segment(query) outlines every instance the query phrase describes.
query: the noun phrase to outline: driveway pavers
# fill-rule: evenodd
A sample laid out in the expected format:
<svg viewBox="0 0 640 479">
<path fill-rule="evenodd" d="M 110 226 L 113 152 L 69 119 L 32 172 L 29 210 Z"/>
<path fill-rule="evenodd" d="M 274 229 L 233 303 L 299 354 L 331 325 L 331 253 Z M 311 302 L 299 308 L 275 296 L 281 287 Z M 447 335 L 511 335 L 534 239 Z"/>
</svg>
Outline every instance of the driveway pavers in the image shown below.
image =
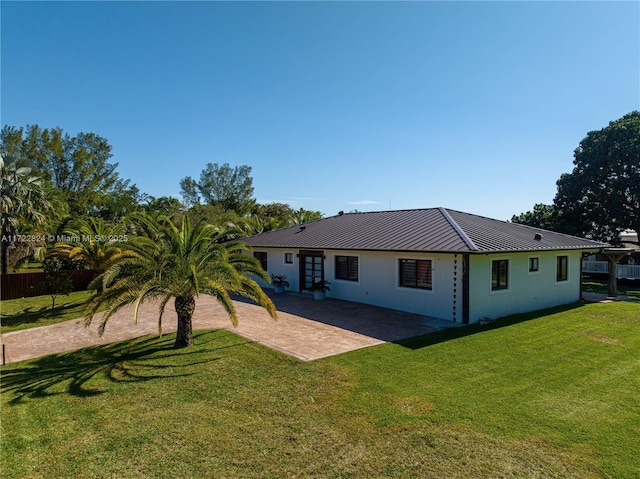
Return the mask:
<svg viewBox="0 0 640 479">
<path fill-rule="evenodd" d="M 311 296 L 295 293 L 275 294 L 268 292 L 278 310 L 278 320 L 274 321 L 263 309 L 256 305 L 242 300 L 234 300 L 239 320 L 238 326 L 233 328 L 224 310 L 213 298 L 202 296 L 197 299 L 193 320 L 193 329 L 226 329 L 256 342 L 304 361 L 309 361 L 387 342 L 418 336 L 461 324 L 373 306 L 328 298 L 324 301 L 315 301 Z M 0 335 L 4 350 L 6 363 L 19 361 L 158 333 L 158 309 L 156 304 L 146 303 L 140 308 L 137 325 L 133 323 L 132 307 L 124 308 L 112 316 L 102 336 L 98 336 L 97 330 L 101 315 L 96 315 L 90 327 L 85 327 L 81 319 L 35 328 L 7 333 Z M 173 305 L 169 302 L 163 317 L 163 333 L 175 332 L 177 320 Z"/>
</svg>

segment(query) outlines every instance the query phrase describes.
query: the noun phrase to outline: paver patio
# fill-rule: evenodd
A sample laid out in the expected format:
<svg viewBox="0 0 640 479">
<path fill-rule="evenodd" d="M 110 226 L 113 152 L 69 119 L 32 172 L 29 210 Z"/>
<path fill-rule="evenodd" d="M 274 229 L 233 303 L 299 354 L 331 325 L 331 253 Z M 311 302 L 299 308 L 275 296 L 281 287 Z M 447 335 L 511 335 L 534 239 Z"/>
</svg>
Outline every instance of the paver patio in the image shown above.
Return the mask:
<svg viewBox="0 0 640 479">
<path fill-rule="evenodd" d="M 412 337 L 459 325 L 455 323 L 368 305 L 332 299 L 317 302 L 309 296 L 296 293 L 275 294 L 268 292 L 278 310 L 278 321 L 273 321 L 265 311 L 257 305 L 240 300 L 234 300 L 240 322 L 236 328 L 232 326 L 223 308 L 212 298 L 204 296 L 197 299 L 193 320 L 194 329 L 227 329 L 251 340 L 305 361 L 313 360 L 383 343 Z M 158 310 L 156 305 L 147 303 L 140 308 L 137 325 L 133 323 L 132 308 L 125 308 L 111 318 L 102 337 L 98 336 L 97 329 L 101 314 L 97 315 L 90 327 L 84 327 L 82 319 L 68 321 L 47 326 L 0 334 L 7 363 L 158 333 L 157 321 Z M 163 319 L 163 333 L 176 332 L 176 315 L 171 303 L 167 306 Z"/>
</svg>

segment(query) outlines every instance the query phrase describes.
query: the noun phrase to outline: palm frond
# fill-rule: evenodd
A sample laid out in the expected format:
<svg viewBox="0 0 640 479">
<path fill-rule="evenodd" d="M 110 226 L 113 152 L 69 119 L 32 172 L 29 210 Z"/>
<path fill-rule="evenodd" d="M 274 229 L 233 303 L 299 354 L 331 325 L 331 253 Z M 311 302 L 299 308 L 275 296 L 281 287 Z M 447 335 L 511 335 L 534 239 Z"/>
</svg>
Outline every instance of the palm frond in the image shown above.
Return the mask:
<svg viewBox="0 0 640 479">
<path fill-rule="evenodd" d="M 236 327 L 238 324 L 237 314 L 228 290 L 225 286 L 213 280 L 208 280 L 206 287 L 206 294 L 214 297 L 223 308 L 229 317 L 233 326 Z"/>
<path fill-rule="evenodd" d="M 250 278 L 245 276 L 241 276 L 242 290 L 237 293 L 252 300 L 265 309 L 274 320 L 277 320 L 277 309 L 271 300 L 264 292 L 257 282 Z"/>
<path fill-rule="evenodd" d="M 170 299 L 174 297 L 172 294 L 166 294 L 160 303 L 159 309 L 158 326 L 158 332 L 161 337 L 162 335 L 162 319 L 165 309 L 166 305 L 170 300 Z"/>
<path fill-rule="evenodd" d="M 137 297 L 134 303 L 134 324 L 137 324 L 138 314 L 140 306 L 144 301 L 144 300 L 148 298 L 154 290 L 158 290 L 159 286 L 155 284 L 151 283 L 149 287 L 141 289 L 138 293 Z"/>
</svg>

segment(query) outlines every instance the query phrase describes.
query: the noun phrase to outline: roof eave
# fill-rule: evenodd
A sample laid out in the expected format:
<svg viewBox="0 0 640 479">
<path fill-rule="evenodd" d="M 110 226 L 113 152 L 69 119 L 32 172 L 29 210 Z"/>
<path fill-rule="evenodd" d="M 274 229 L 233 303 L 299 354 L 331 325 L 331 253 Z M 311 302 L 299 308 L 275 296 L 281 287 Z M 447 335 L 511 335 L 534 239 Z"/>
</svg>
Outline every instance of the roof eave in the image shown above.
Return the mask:
<svg viewBox="0 0 640 479">
<path fill-rule="evenodd" d="M 400 253 L 423 254 L 473 254 L 477 255 L 525 253 L 559 251 L 594 251 L 598 252 L 608 247 L 606 245 L 598 246 L 580 246 L 521 249 L 487 250 L 473 250 L 469 249 L 453 250 L 437 250 L 429 249 L 419 250 L 386 248 L 365 248 L 333 247 L 310 246 L 276 245 L 261 245 L 255 244 L 250 246 L 253 248 L 259 248 L 311 250 L 346 251 L 381 252 Z"/>
</svg>

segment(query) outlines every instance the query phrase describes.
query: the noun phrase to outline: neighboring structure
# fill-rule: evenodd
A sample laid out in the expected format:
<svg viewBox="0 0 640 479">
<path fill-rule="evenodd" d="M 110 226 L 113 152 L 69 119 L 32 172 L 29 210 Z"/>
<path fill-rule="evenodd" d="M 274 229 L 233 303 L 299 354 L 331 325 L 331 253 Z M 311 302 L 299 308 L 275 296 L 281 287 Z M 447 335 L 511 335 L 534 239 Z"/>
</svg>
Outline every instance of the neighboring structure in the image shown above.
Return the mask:
<svg viewBox="0 0 640 479">
<path fill-rule="evenodd" d="M 638 232 L 628 229 L 620 232 L 620 239 L 624 246 L 625 247 L 634 247 L 638 246 L 639 242 L 638 237 Z"/>
<path fill-rule="evenodd" d="M 633 250 L 629 250 L 626 254 L 616 258 L 619 264 L 616 264 L 615 275 L 616 279 L 633 280 L 640 280 L 640 264 L 636 264 L 636 260 L 632 257 L 638 253 Z M 583 274 L 596 277 L 609 277 L 609 262 L 604 253 L 593 255 L 583 261 Z M 627 263 L 621 263 L 626 259 Z"/>
<path fill-rule="evenodd" d="M 629 280 L 640 280 L 640 244 L 638 241 L 638 233 L 632 230 L 626 230 L 620 233 L 620 239 L 622 244 L 621 253 L 623 249 L 625 253 L 613 257 L 616 259 L 615 278 Z M 604 251 L 597 254 L 591 255 L 583 259 L 583 272 L 588 275 L 604 277 L 611 277 L 609 273 L 609 265 L 612 258 Z"/>
<path fill-rule="evenodd" d="M 581 298 L 581 260 L 583 255 L 592 254 L 610 245 L 594 241 L 443 208 L 343 214 L 250 237 L 244 240 L 253 247 L 255 255 L 269 273 L 287 276 L 292 290 L 306 292 L 314 280 L 323 279 L 330 281 L 329 297 L 370 304 L 448 320 L 467 323 L 574 302 Z"/>
</svg>

